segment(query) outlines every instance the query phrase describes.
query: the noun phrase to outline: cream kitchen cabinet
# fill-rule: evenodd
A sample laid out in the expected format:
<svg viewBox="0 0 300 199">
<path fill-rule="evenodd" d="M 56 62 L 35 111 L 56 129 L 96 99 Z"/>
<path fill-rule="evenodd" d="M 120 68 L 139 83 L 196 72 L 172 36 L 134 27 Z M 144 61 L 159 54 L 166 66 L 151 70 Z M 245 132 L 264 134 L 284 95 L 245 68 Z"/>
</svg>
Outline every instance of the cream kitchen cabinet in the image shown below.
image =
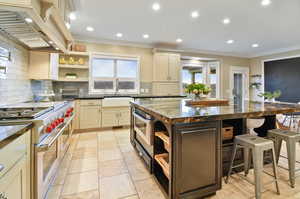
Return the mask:
<svg viewBox="0 0 300 199">
<path fill-rule="evenodd" d="M 30 176 L 31 164 L 30 153 L 31 155 L 30 148 L 30 132 L 27 132 L 11 141 L 3 146 L 0 150 L 0 165 L 2 168 L 0 172 L 0 198 L 25 199 L 30 199 L 31 189 L 30 183 L 31 181 Z"/>
<path fill-rule="evenodd" d="M 153 65 L 154 63 L 153 72 L 153 81 L 179 81 L 180 79 L 180 55 L 178 54 L 164 53 L 155 53 L 154 56 L 154 60 Z"/>
<path fill-rule="evenodd" d="M 121 126 L 125 126 L 130 124 L 130 111 L 129 107 L 111 107 L 107 108 L 103 108 L 102 113 L 102 127 L 108 127 Z"/>
<path fill-rule="evenodd" d="M 80 106 L 80 125 L 79 123 L 80 129 L 98 128 L 102 127 L 101 126 L 101 106 L 97 105 L 83 105 L 85 106 Z"/>
<path fill-rule="evenodd" d="M 31 79 L 40 80 L 58 80 L 58 76 L 59 58 L 59 54 L 57 53 L 42 52 L 36 51 L 30 51 L 29 75 L 30 80 Z"/>
<path fill-rule="evenodd" d="M 153 95 L 161 95 L 159 96 L 166 95 L 179 95 L 180 93 L 180 89 L 179 82 L 173 83 L 164 83 L 158 82 L 160 83 L 153 83 L 153 92 L 152 90 Z"/>
</svg>

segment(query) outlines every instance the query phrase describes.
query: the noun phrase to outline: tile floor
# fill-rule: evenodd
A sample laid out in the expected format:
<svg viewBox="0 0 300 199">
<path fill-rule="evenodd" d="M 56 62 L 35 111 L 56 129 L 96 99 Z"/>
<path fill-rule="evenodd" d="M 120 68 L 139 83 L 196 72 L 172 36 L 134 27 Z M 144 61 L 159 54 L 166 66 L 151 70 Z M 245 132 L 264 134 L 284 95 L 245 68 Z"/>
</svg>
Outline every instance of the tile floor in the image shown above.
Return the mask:
<svg viewBox="0 0 300 199">
<path fill-rule="evenodd" d="M 153 177 L 147 171 L 131 145 L 129 139 L 129 129 L 117 129 L 115 130 L 109 130 L 98 132 L 93 132 L 74 135 L 68 151 L 60 167 L 56 177 L 47 195 L 47 199 L 164 199 L 164 195 L 156 183 Z M 234 174 L 228 184 L 223 183 L 223 189 L 213 196 L 209 199 L 241 199 L 254 198 L 254 189 L 252 185 L 236 176 Z M 297 179 L 297 185 L 295 189 L 291 189 L 288 184 L 287 172 L 279 168 L 279 172 L 281 195 L 276 195 L 274 185 L 267 185 L 262 198 L 271 199 L 275 198 L 282 199 L 300 199 L 300 178 Z M 267 176 L 263 180 L 269 180 Z"/>
</svg>

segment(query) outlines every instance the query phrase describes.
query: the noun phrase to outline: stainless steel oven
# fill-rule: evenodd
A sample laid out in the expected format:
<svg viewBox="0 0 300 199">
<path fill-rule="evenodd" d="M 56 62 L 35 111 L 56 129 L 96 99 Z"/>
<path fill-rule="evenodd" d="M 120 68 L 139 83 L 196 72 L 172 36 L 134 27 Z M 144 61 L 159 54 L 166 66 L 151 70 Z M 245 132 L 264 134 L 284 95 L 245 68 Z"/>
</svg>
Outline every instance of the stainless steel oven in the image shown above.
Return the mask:
<svg viewBox="0 0 300 199">
<path fill-rule="evenodd" d="M 52 181 L 55 176 L 57 169 L 60 163 L 60 160 L 64 155 L 68 147 L 71 135 L 72 135 L 72 121 L 74 116 L 65 119 L 65 121 L 60 125 L 56 127 L 55 132 L 51 133 L 48 137 L 41 141 L 39 144 L 35 145 L 35 177 L 36 195 L 36 199 L 43 199 Z"/>
</svg>

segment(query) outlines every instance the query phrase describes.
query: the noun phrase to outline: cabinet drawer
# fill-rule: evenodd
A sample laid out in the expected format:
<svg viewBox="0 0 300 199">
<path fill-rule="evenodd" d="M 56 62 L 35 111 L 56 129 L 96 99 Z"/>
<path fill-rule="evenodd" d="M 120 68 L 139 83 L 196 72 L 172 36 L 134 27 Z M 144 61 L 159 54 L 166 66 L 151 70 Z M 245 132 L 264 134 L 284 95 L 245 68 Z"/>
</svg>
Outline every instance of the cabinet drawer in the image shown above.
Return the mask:
<svg viewBox="0 0 300 199">
<path fill-rule="evenodd" d="M 80 106 L 86 106 L 97 105 L 101 105 L 101 100 L 80 100 Z"/>
<path fill-rule="evenodd" d="M 1 171 L 0 172 L 0 178 L 4 174 L 25 155 L 26 155 L 27 150 L 26 139 L 26 133 L 22 135 L 14 140 L 10 143 L 4 146 L 0 150 L 0 165 L 1 165 L 5 168 Z"/>
</svg>

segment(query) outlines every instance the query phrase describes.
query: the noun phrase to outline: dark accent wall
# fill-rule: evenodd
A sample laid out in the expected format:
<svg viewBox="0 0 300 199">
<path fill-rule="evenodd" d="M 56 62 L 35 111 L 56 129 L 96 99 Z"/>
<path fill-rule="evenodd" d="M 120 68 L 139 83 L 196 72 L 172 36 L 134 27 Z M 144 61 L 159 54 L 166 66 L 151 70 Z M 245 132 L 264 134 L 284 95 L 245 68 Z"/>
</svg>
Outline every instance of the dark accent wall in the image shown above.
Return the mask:
<svg viewBox="0 0 300 199">
<path fill-rule="evenodd" d="M 264 70 L 265 82 L 265 91 L 270 91 L 281 90 L 282 94 L 280 98 L 276 100 L 287 102 L 292 102 L 296 103 L 300 102 L 300 57 L 296 58 L 295 58 L 280 60 L 265 62 Z"/>
</svg>

